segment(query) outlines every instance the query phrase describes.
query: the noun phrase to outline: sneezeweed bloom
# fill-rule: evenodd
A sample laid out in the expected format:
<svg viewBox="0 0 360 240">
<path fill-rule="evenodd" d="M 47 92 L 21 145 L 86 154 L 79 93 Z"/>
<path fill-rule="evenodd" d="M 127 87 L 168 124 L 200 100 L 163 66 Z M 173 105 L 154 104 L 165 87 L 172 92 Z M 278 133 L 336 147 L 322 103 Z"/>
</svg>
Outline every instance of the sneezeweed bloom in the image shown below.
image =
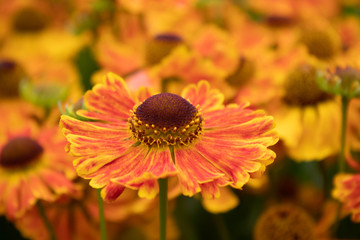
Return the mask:
<svg viewBox="0 0 360 240">
<path fill-rule="evenodd" d="M 67 155 L 62 153 L 66 142 L 60 137 L 58 129 L 54 126 L 45 126 L 40 129 L 33 121 L 27 120 L 18 120 L 15 122 L 7 122 L 5 117 L 4 125 L 9 128 L 2 132 L 0 138 L 0 190 L 2 194 L 0 196 L 0 212 L 4 212 L 9 219 L 13 219 L 19 217 L 28 209 L 35 205 L 36 201 L 40 200 L 53 201 L 61 194 L 70 192 L 74 189 L 71 180 L 76 175 L 71 164 L 71 161 Z M 21 117 L 21 113 L 17 116 Z M 10 126 L 12 124 L 16 126 Z"/>
<path fill-rule="evenodd" d="M 282 86 L 283 94 L 269 106 L 270 113 L 274 115 L 279 133 L 280 139 L 282 139 L 288 155 L 297 161 L 304 161 L 321 160 L 338 152 L 340 147 L 339 141 L 341 116 L 340 111 L 340 104 L 334 96 L 321 90 L 317 84 L 317 69 L 316 65 L 304 62 L 289 70 L 284 78 Z"/>
<path fill-rule="evenodd" d="M 315 227 L 315 223 L 311 216 L 302 208 L 292 203 L 285 203 L 269 207 L 260 217 L 257 222 L 255 227 L 254 234 L 254 240 L 268 240 L 287 239 L 310 240 L 316 239 L 314 233 Z"/>
<path fill-rule="evenodd" d="M 334 182 L 335 187 L 332 193 L 333 197 L 343 203 L 343 207 L 346 212 L 351 214 L 351 218 L 353 222 L 360 222 L 360 184 L 360 174 L 339 174 L 335 177 Z"/>
<path fill-rule="evenodd" d="M 95 188 L 102 188 L 102 197 L 106 200 L 115 200 L 126 187 L 138 190 L 139 197 L 154 198 L 158 192 L 157 179 L 177 176 L 183 194 L 189 196 L 201 192 L 204 197 L 213 198 L 219 196 L 219 186 L 229 186 L 240 189 L 253 177 L 264 172 L 266 166 L 274 161 L 275 153 L 266 147 L 276 144 L 278 139 L 272 117 L 268 116 L 261 110 L 255 111 L 246 108 L 248 104 L 223 106 L 223 94 L 209 86 L 207 82 L 203 81 L 185 88 L 180 96 L 169 93 L 151 95 L 148 89 L 139 90 L 137 95 L 129 91 L 123 80 L 110 72 L 101 84 L 96 85 L 92 90 L 87 92 L 84 97 L 85 109 L 76 111 L 77 114 L 93 121 L 83 121 L 64 115 L 60 119 L 64 134 L 69 142 L 68 151 L 75 156 L 74 165 L 79 175 L 84 178 L 91 179 L 90 185 Z"/>
<path fill-rule="evenodd" d="M 75 191 L 69 194 L 63 194 L 55 202 L 41 202 L 44 206 L 48 220 L 54 228 L 55 234 L 58 240 L 81 239 L 97 240 L 100 233 L 99 224 L 99 214 L 96 190 L 89 187 L 86 182 L 76 178 L 75 183 Z M 104 211 L 105 217 L 108 227 L 107 231 L 110 239 L 116 239 L 116 236 L 126 236 L 126 230 L 134 228 L 139 229 L 141 223 L 150 222 L 150 218 L 154 217 L 154 214 L 149 214 L 149 210 L 154 208 L 156 201 L 149 199 L 139 198 L 136 191 L 127 188 L 122 195 L 114 202 L 110 204 L 104 203 Z M 43 220 L 37 208 L 34 207 L 29 210 L 21 217 L 15 221 L 15 225 L 24 236 L 30 239 L 49 239 L 50 237 Z"/>
<path fill-rule="evenodd" d="M 318 19 L 316 21 L 312 21 L 308 23 L 305 23 L 301 29 L 299 34 L 299 38 L 300 44 L 303 44 L 311 55 L 316 57 L 317 59 L 325 61 L 331 61 L 336 57 L 341 54 L 341 40 L 340 36 L 332 26 L 329 22 Z"/>
<path fill-rule="evenodd" d="M 94 240 L 98 239 L 99 232 L 98 223 L 96 197 L 93 201 L 78 184 L 74 193 L 61 195 L 55 202 L 42 202 L 48 220 L 54 228 L 54 233 L 57 239 L 61 240 L 76 239 L 84 239 Z M 49 233 L 39 211 L 36 207 L 32 207 L 22 216 L 15 221 L 15 225 L 24 237 L 35 240 L 50 239 Z"/>
</svg>

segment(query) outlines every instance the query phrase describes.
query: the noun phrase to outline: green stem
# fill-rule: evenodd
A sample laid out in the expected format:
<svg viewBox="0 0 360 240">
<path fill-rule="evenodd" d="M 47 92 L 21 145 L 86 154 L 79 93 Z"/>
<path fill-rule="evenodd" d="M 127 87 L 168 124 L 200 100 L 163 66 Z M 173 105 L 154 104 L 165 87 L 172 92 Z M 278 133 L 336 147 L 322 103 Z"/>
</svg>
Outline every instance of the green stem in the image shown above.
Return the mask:
<svg viewBox="0 0 360 240">
<path fill-rule="evenodd" d="M 343 95 L 341 99 L 342 101 L 342 114 L 341 133 L 341 146 L 340 150 L 339 163 L 338 172 L 340 173 L 345 171 L 345 148 L 346 134 L 347 116 L 347 112 L 349 104 L 349 100 L 345 97 Z"/>
<path fill-rule="evenodd" d="M 106 225 L 105 221 L 104 212 L 103 202 L 101 196 L 101 189 L 97 189 L 98 202 L 99 210 L 100 229 L 101 231 L 101 240 L 106 240 L 107 238 L 106 229 Z"/>
<path fill-rule="evenodd" d="M 51 240 L 56 240 L 57 238 L 54 229 L 47 216 L 46 215 L 45 210 L 42 204 L 39 199 L 36 204 L 42 219 L 49 234 Z"/>
<path fill-rule="evenodd" d="M 341 98 L 342 107 L 341 105 L 342 111 L 341 134 L 341 144 L 338 166 L 338 173 L 346 172 L 345 171 L 345 150 L 346 136 L 347 116 L 347 112 L 349 104 L 349 100 L 347 97 L 343 96 Z M 338 204 L 335 223 L 333 227 L 334 234 L 333 234 L 335 237 L 340 221 L 341 209 L 342 205 L 339 201 Z"/>
<path fill-rule="evenodd" d="M 214 220 L 216 224 L 216 226 L 218 230 L 219 235 L 221 240 L 229 240 L 231 239 L 230 235 L 226 226 L 226 224 L 222 215 L 218 214 L 214 214 Z"/>
<path fill-rule="evenodd" d="M 160 240 L 166 240 L 166 235 L 167 215 L 167 203 L 168 183 L 168 179 L 166 178 L 162 179 L 160 179 L 158 180 L 159 188 L 159 207 L 160 227 Z"/>
</svg>

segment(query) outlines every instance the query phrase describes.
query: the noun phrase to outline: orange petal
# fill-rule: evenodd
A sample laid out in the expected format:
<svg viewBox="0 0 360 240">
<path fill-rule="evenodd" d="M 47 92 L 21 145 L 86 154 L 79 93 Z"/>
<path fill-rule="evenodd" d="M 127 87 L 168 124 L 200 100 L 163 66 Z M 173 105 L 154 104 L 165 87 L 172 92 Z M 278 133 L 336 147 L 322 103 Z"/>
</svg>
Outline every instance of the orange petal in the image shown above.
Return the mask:
<svg viewBox="0 0 360 240">
<path fill-rule="evenodd" d="M 90 185 L 95 188 L 101 188 L 113 179 L 115 179 L 120 176 L 124 176 L 124 177 L 129 175 L 131 178 L 131 174 L 134 169 L 138 168 L 136 171 L 140 172 L 143 168 L 137 164 L 145 158 L 146 154 L 146 149 L 139 147 L 133 147 L 125 154 L 119 156 L 101 167 L 97 170 L 92 172 L 93 173 L 84 174 L 84 177 L 88 178 L 92 178 L 90 182 Z M 120 185 L 124 182 L 119 182 Z"/>
<path fill-rule="evenodd" d="M 12 186 L 8 186 L 6 189 L 6 192 L 2 193 L 3 194 L 4 194 L 5 203 L 5 207 L 6 215 L 9 219 L 13 219 L 19 215 L 20 206 L 19 191 L 20 191 L 18 183 L 14 183 Z"/>
<path fill-rule="evenodd" d="M 114 116 L 118 118 L 127 119 L 129 116 L 129 111 L 134 107 L 135 103 L 126 85 L 123 79 L 113 73 L 109 73 L 104 80 L 103 83 L 95 85 L 92 90 L 86 92 L 84 96 L 84 101 L 86 108 L 91 112 L 96 112 L 104 114 L 104 116 Z"/>
<path fill-rule="evenodd" d="M 212 181 L 223 176 L 223 173 L 212 164 L 203 157 L 191 149 L 179 149 L 175 151 L 175 163 L 179 173 L 178 174 L 179 181 L 181 185 L 183 194 L 186 195 L 191 196 L 198 192 L 202 191 L 201 190 L 200 184 Z"/>
<path fill-rule="evenodd" d="M 229 211 L 236 207 L 239 203 L 239 199 L 238 198 L 229 187 L 224 187 L 220 188 L 220 197 L 211 199 L 207 198 L 203 198 L 202 202 L 205 209 L 210 212 L 213 213 L 224 213 Z"/>
<path fill-rule="evenodd" d="M 149 180 L 157 179 L 175 175 L 177 171 L 174 164 L 171 159 L 170 151 L 164 150 L 166 151 L 158 151 L 150 149 L 150 152 L 145 156 L 136 160 L 136 165 L 131 169 L 127 169 L 130 171 L 124 175 L 119 175 L 119 177 L 113 178 L 112 181 L 123 184 L 130 187 L 135 187 L 135 189 L 138 184 L 142 184 L 144 181 Z"/>
<path fill-rule="evenodd" d="M 262 164 L 258 162 L 266 153 L 267 149 L 265 146 L 258 144 L 238 145 L 221 144 L 225 141 L 219 141 L 222 139 L 218 139 L 206 138 L 204 137 L 201 142 L 195 145 L 196 150 L 210 162 L 216 167 L 226 174 L 226 176 L 230 181 L 232 186 L 237 188 L 241 188 L 250 179 L 249 173 L 258 171 L 262 166 Z"/>
<path fill-rule="evenodd" d="M 181 95 L 183 98 L 187 99 L 195 106 L 199 105 L 201 109 L 201 112 L 204 113 L 215 110 L 223 108 L 223 106 L 224 96 L 216 89 L 210 89 L 210 84 L 205 81 L 201 81 L 196 85 L 193 84 L 184 89 Z"/>
<path fill-rule="evenodd" d="M 125 187 L 121 185 L 114 183 L 110 182 L 107 186 L 102 189 L 101 194 L 102 198 L 106 201 L 111 202 L 116 200 L 121 194 L 125 189 Z"/>
</svg>

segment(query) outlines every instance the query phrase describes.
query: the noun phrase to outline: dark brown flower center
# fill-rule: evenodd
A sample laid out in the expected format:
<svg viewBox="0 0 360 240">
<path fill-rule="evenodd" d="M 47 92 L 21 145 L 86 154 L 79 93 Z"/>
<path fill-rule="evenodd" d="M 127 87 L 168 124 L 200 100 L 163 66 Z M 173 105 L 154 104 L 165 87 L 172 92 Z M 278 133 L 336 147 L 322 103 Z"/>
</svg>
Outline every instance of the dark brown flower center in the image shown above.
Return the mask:
<svg viewBox="0 0 360 240">
<path fill-rule="evenodd" d="M 255 64 L 250 60 L 246 58 L 242 57 L 241 57 L 238 63 L 238 65 L 235 71 L 230 75 L 226 78 L 226 80 L 231 86 L 236 87 L 241 87 L 245 84 L 254 76 L 255 72 Z"/>
<path fill-rule="evenodd" d="M 320 59 L 326 60 L 331 58 L 336 55 L 336 53 L 338 50 L 335 41 L 331 35 L 327 31 L 318 29 L 309 29 L 305 31 L 304 31 L 302 35 L 301 40 L 305 45 L 308 49 L 309 53 Z"/>
<path fill-rule="evenodd" d="M 287 104 L 300 106 L 313 105 L 319 102 L 327 100 L 331 98 L 331 95 L 328 94 L 321 90 L 317 84 L 316 80 L 317 74 L 316 68 L 309 65 L 303 64 L 294 69 L 289 75 L 285 83 L 285 93 L 284 100 Z"/>
<path fill-rule="evenodd" d="M 0 166 L 9 168 L 14 167 L 23 167 L 27 165 L 37 159 L 43 151 L 43 148 L 39 144 L 39 143 L 32 139 L 25 137 L 19 137 L 11 140 L 4 146 L 1 152 L 0 159 Z"/>
<path fill-rule="evenodd" d="M 135 107 L 132 115 L 129 120 L 129 127 L 132 132 L 135 139 L 150 146 L 156 143 L 159 147 L 163 145 L 188 145 L 201 134 L 202 128 L 202 119 L 198 109 L 185 99 L 175 94 L 169 93 L 160 93 L 149 98 L 142 103 L 137 107 Z"/>
<path fill-rule="evenodd" d="M 19 96 L 19 84 L 21 80 L 24 76 L 24 73 L 20 66 L 13 61 L 5 59 L 4 60 L 0 60 L 0 98 L 2 97 L 6 98 L 17 97 Z"/>
<path fill-rule="evenodd" d="M 147 64 L 152 65 L 159 63 L 162 59 L 168 55 L 175 47 L 182 43 L 182 39 L 177 35 L 169 33 L 165 34 L 160 34 L 156 36 L 151 40 L 148 42 L 146 50 L 146 56 Z"/>
<path fill-rule="evenodd" d="M 295 19 L 290 16 L 272 15 L 265 17 L 265 23 L 271 27 L 285 27 L 293 25 L 296 22 Z"/>
<path fill-rule="evenodd" d="M 38 32 L 42 30 L 46 27 L 47 23 L 47 18 L 43 13 L 36 9 L 31 7 L 25 7 L 17 12 L 14 16 L 13 23 L 13 28 L 18 32 Z"/>
<path fill-rule="evenodd" d="M 141 121 L 150 125 L 154 124 L 156 126 L 160 128 L 166 128 L 168 129 L 176 127 L 179 128 L 188 124 L 189 124 L 196 114 L 197 110 L 193 105 L 183 98 L 175 94 L 167 93 L 160 93 L 149 98 L 139 105 L 136 111 L 136 115 Z"/>
</svg>

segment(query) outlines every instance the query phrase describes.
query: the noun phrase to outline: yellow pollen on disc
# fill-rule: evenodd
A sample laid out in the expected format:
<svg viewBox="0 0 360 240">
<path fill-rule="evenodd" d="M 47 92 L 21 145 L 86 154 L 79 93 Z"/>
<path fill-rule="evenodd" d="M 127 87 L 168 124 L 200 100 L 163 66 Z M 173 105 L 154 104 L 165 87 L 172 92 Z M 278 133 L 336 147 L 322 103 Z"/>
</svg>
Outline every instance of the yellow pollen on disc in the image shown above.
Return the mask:
<svg viewBox="0 0 360 240">
<path fill-rule="evenodd" d="M 156 146 L 160 148 L 171 145 L 178 147 L 185 147 L 191 145 L 202 134 L 203 122 L 199 109 L 183 98 L 177 95 L 169 93 L 160 93 L 149 98 L 142 103 L 138 105 L 131 115 L 128 121 L 129 125 L 128 125 L 134 139 L 148 146 Z M 143 124 L 137 124 L 140 120 Z"/>
</svg>

